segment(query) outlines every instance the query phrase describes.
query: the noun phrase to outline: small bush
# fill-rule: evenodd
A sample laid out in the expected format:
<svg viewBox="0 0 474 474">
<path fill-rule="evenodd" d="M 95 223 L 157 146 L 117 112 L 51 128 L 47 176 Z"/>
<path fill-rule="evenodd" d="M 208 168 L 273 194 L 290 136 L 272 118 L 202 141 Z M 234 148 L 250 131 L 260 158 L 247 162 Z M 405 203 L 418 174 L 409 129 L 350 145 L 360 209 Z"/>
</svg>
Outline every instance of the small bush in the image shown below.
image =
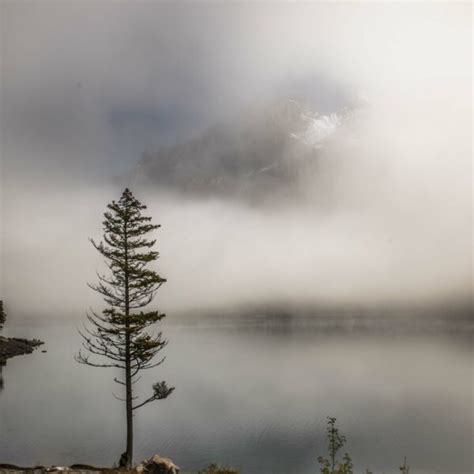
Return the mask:
<svg viewBox="0 0 474 474">
<path fill-rule="evenodd" d="M 327 429 L 328 451 L 328 457 L 319 456 L 318 461 L 320 465 L 320 474 L 354 474 L 353 469 L 354 468 L 351 457 L 348 453 L 345 453 L 341 460 L 337 459 L 338 452 L 343 448 L 346 442 L 346 438 L 340 433 L 339 429 L 336 425 L 336 418 L 332 417 L 328 417 Z M 399 468 L 402 474 L 409 474 L 410 469 L 407 464 L 407 460 L 405 456 L 404 465 Z M 365 474 L 374 474 L 370 470 L 366 469 Z"/>
<path fill-rule="evenodd" d="M 338 451 L 343 447 L 346 442 L 345 436 L 341 435 L 338 428 L 336 426 L 336 418 L 332 417 L 328 417 L 327 431 L 328 447 L 328 458 L 324 458 L 323 456 L 318 457 L 318 461 L 320 465 L 321 474 L 353 474 L 353 464 L 350 455 L 345 453 L 340 463 L 337 459 Z"/>
</svg>

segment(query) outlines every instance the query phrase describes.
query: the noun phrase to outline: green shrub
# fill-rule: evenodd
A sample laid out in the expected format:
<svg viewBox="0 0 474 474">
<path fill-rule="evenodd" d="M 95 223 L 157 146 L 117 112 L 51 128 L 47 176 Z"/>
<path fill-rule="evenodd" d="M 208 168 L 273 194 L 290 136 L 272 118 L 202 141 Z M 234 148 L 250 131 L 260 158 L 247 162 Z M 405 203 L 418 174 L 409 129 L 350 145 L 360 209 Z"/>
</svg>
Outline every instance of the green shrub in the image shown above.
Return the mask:
<svg viewBox="0 0 474 474">
<path fill-rule="evenodd" d="M 350 455 L 346 452 L 340 461 L 337 458 L 338 452 L 342 449 L 346 442 L 346 438 L 341 434 L 336 426 L 336 418 L 332 417 L 328 417 L 327 429 L 328 451 L 328 457 L 319 456 L 318 461 L 320 465 L 320 470 L 321 474 L 353 474 L 353 464 Z M 399 467 L 402 474 L 409 474 L 410 469 L 407 463 L 406 457 L 405 457 L 403 466 Z M 365 474 L 374 474 L 370 470 L 366 469 Z"/>
<path fill-rule="evenodd" d="M 347 452 L 343 455 L 342 461 L 338 461 L 337 456 L 339 450 L 343 447 L 346 442 L 346 438 L 341 434 L 336 426 L 336 418 L 332 417 L 328 417 L 327 429 L 328 449 L 328 458 L 321 456 L 318 457 L 318 461 L 320 465 L 321 474 L 353 474 L 353 464 L 350 456 Z"/>
</svg>

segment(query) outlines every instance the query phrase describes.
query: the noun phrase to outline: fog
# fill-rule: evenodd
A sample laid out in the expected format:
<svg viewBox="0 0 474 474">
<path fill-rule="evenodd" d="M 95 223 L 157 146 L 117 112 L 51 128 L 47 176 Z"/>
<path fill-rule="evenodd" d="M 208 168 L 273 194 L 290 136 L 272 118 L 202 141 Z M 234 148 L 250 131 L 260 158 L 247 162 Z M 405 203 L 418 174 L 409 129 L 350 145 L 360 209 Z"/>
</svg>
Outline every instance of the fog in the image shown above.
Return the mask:
<svg viewBox="0 0 474 474">
<path fill-rule="evenodd" d="M 160 257 L 157 267 L 168 282 L 160 289 L 156 303 L 171 314 L 265 305 L 327 307 L 454 304 L 471 302 L 472 230 L 471 6 L 467 4 L 244 4 L 240 5 L 96 3 L 61 5 L 43 2 L 3 2 L 2 7 L 2 294 L 8 313 L 18 321 L 38 316 L 81 319 L 88 306 L 100 307 L 100 299 L 85 285 L 103 265 L 87 237 L 100 237 L 102 214 L 108 202 L 119 197 L 123 186 L 110 183 L 134 167 L 146 147 L 185 141 L 216 123 L 244 115 L 248 107 L 294 97 L 308 101 L 322 114 L 349 108 L 349 118 L 326 143 L 318 159 L 316 174 L 299 178 L 300 200 L 272 199 L 259 206 L 220 196 L 203 197 L 132 187 L 161 228 L 157 234 Z"/>
</svg>

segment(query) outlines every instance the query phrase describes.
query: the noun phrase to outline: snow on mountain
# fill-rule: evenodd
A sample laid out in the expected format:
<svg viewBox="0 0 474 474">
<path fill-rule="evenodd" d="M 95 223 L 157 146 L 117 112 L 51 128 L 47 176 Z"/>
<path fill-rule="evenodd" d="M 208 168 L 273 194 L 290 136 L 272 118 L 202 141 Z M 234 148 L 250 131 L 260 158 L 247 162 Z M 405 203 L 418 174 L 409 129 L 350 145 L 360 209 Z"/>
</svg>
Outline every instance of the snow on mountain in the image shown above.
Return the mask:
<svg viewBox="0 0 474 474">
<path fill-rule="evenodd" d="M 342 122 L 342 117 L 336 113 L 333 113 L 329 115 L 320 115 L 316 114 L 313 116 L 305 116 L 304 119 L 308 124 L 307 128 L 302 132 L 298 133 L 292 133 L 291 136 L 297 140 L 309 146 L 317 148 L 324 146 L 324 142 L 326 138 L 335 133 Z"/>
</svg>

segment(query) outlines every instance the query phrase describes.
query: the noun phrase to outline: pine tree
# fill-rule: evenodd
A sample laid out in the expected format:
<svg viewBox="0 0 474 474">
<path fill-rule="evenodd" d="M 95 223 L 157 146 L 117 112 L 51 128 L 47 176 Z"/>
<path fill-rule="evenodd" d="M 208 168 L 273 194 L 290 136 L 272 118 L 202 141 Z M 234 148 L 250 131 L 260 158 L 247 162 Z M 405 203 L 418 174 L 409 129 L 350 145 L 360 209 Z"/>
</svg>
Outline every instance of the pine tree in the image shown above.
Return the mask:
<svg viewBox="0 0 474 474">
<path fill-rule="evenodd" d="M 153 335 L 146 331 L 152 325 L 163 319 L 165 315 L 155 310 L 143 310 L 154 298 L 157 291 L 166 280 L 147 266 L 158 258 L 160 254 L 152 249 L 156 241 L 144 237 L 161 226 L 151 224 L 151 218 L 143 216 L 141 212 L 147 208 L 137 200 L 127 188 L 119 200 L 107 205 L 108 211 L 104 213 L 103 230 L 103 241 L 98 243 L 91 239 L 91 243 L 103 256 L 110 272 L 108 276 L 98 274 L 98 284 L 88 284 L 95 291 L 101 294 L 107 306 L 100 314 L 93 311 L 87 314 L 88 323 L 82 332 L 83 346 L 75 358 L 78 362 L 95 367 L 109 367 L 123 370 L 123 376 L 113 380 L 125 388 L 125 398 L 119 398 L 126 404 L 126 449 L 121 459 L 121 464 L 126 467 L 131 467 L 133 459 L 133 411 L 153 401 L 167 398 L 173 391 L 175 387 L 169 387 L 165 381 L 153 383 L 151 396 L 140 402 L 132 392 L 140 371 L 156 367 L 164 361 L 164 357 L 156 359 L 157 354 L 165 347 L 168 341 L 164 339 L 161 332 Z"/>
</svg>

